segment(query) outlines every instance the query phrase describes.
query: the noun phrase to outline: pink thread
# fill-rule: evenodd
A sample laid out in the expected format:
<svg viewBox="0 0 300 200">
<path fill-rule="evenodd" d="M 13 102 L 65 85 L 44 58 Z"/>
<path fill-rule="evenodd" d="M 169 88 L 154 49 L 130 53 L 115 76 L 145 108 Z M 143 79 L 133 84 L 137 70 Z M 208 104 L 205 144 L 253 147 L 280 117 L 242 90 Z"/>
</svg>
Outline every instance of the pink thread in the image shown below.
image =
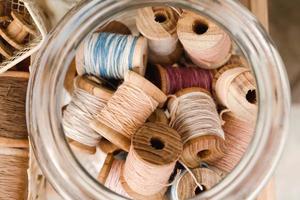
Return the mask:
<svg viewBox="0 0 300 200">
<path fill-rule="evenodd" d="M 106 187 L 121 195 L 126 197 L 131 198 L 124 189 L 121 183 L 120 179 L 122 168 L 125 162 L 124 160 L 114 160 L 112 164 L 111 169 L 107 178 L 105 184 Z"/>
</svg>

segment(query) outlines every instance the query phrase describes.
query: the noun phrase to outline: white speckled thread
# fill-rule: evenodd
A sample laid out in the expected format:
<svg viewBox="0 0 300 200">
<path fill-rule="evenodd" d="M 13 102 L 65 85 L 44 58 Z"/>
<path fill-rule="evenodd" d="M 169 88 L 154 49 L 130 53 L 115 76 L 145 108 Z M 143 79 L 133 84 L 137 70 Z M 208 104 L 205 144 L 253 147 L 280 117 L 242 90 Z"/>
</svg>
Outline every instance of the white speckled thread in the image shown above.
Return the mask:
<svg viewBox="0 0 300 200">
<path fill-rule="evenodd" d="M 216 106 L 212 98 L 207 94 L 203 92 L 193 92 L 186 94 L 179 97 L 172 97 L 176 98 L 169 108 L 171 118 L 170 122 L 170 126 L 176 130 L 181 136 L 184 144 L 188 141 L 194 138 L 205 135 L 210 134 L 216 135 L 224 139 L 224 132 L 223 132 L 220 118 L 216 109 Z"/>
<path fill-rule="evenodd" d="M 79 88 L 76 88 L 72 97 L 72 100 L 67 107 L 63 114 L 63 124 L 64 130 L 67 136 L 72 139 L 80 143 L 90 146 L 96 146 L 101 138 L 101 136 L 90 127 L 89 128 L 89 124 L 95 117 L 104 107 L 106 105 L 107 101 L 90 94 L 87 92 Z"/>
</svg>

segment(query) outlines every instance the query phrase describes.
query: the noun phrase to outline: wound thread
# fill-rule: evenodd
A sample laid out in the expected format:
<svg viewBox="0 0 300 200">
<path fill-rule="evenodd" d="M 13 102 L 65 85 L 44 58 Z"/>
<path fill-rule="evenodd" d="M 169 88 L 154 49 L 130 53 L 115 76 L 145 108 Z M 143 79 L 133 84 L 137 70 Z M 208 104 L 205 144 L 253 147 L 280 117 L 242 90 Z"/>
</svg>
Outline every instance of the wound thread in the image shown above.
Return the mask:
<svg viewBox="0 0 300 200">
<path fill-rule="evenodd" d="M 104 77 L 106 78 L 123 79 L 126 72 L 135 68 L 140 68 L 142 74 L 145 67 L 144 65 L 147 43 L 142 37 L 136 37 L 129 35 L 125 35 L 110 33 L 100 32 L 102 33 L 94 33 L 88 38 L 84 41 L 83 52 L 83 69 L 78 70 L 80 74 L 89 74 Z"/>
<path fill-rule="evenodd" d="M 9 138 L 20 139 L 25 139 L 28 135 L 26 123 L 26 115 L 25 110 L 28 79 L 29 74 L 24 72 L 6 72 L 0 76 L 0 122 L 1 120 L 0 127 L 0 136 Z"/>
</svg>

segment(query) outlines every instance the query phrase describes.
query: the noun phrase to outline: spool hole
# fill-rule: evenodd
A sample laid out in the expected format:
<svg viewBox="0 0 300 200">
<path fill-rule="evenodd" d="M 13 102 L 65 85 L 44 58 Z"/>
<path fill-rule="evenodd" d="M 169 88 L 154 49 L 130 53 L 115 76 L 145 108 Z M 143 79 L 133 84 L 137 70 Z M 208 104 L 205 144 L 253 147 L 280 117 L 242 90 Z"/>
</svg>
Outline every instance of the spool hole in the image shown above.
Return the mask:
<svg viewBox="0 0 300 200">
<path fill-rule="evenodd" d="M 209 150 L 202 150 L 197 153 L 198 158 L 203 159 L 207 158 L 211 153 Z"/>
<path fill-rule="evenodd" d="M 151 138 L 150 143 L 153 148 L 157 150 L 160 150 L 164 148 L 165 146 L 164 142 L 162 141 L 158 138 Z"/>
<path fill-rule="evenodd" d="M 159 23 L 164 23 L 167 19 L 167 18 L 164 14 L 160 13 L 156 13 L 158 14 L 155 14 L 155 21 Z"/>
<path fill-rule="evenodd" d="M 249 103 L 254 104 L 256 103 L 256 90 L 248 90 L 247 95 L 246 93 L 246 98 Z"/>
<path fill-rule="evenodd" d="M 207 190 L 206 189 L 205 186 L 201 185 L 202 186 L 202 190 L 199 186 L 196 187 L 194 191 L 195 195 L 198 195 L 203 192 Z"/>
<path fill-rule="evenodd" d="M 193 25 L 193 29 L 194 33 L 199 34 L 197 35 L 201 35 L 207 32 L 208 28 L 208 26 L 205 22 L 198 20 L 196 20 Z"/>
</svg>

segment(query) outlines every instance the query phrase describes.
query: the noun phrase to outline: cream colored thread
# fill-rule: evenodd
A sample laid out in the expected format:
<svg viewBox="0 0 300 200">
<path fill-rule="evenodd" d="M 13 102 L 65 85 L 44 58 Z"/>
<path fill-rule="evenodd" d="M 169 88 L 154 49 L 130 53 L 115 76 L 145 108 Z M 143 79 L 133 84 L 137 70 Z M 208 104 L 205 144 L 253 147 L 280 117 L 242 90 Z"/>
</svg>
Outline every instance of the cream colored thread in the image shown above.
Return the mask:
<svg viewBox="0 0 300 200">
<path fill-rule="evenodd" d="M 149 196 L 159 193 L 163 188 L 161 187 L 167 187 L 169 178 L 172 172 L 175 167 L 176 161 L 163 165 L 154 165 L 148 164 L 143 160 L 140 159 L 134 150 L 132 145 L 125 164 L 124 171 L 124 177 L 127 183 L 131 189 L 141 194 Z"/>
<path fill-rule="evenodd" d="M 236 68 L 230 69 L 221 74 L 216 83 L 215 90 L 218 97 L 218 99 L 222 105 L 227 106 L 228 108 L 229 102 L 227 101 L 228 99 L 228 90 L 233 80 L 240 75 L 245 72 L 250 72 L 250 69 L 239 67 L 240 68 Z"/>
<path fill-rule="evenodd" d="M 205 135 L 210 134 L 216 135 L 224 139 L 224 133 L 221 126 L 221 122 L 218 115 L 215 104 L 212 98 L 207 94 L 203 92 L 192 92 L 187 94 L 177 97 L 170 107 L 170 116 L 171 114 L 170 126 L 176 130 L 181 136 L 184 144 L 188 141 L 194 138 Z"/>
<path fill-rule="evenodd" d="M 125 162 L 124 160 L 114 160 L 111 167 L 110 171 L 105 183 L 105 186 L 110 189 L 117 193 L 126 197 L 130 198 L 130 197 L 124 189 L 120 180 L 120 179 L 122 168 Z"/>
<path fill-rule="evenodd" d="M 106 105 L 107 101 L 90 94 L 82 89 L 76 88 L 72 97 L 72 100 L 64 112 L 63 117 L 63 122 L 64 130 L 67 136 L 72 139 L 83 144 L 90 146 L 96 146 L 98 143 L 101 137 L 96 131 L 89 127 L 89 123 L 95 118 L 96 114 L 100 112 L 104 107 Z"/>
<path fill-rule="evenodd" d="M 108 102 L 106 106 L 97 117 L 96 119 L 102 123 L 129 138 L 131 138 L 131 136 L 139 127 L 143 125 L 146 120 L 156 108 L 158 106 L 158 102 L 153 99 L 152 97 L 147 95 L 144 91 L 139 88 L 128 83 L 124 82 L 118 89 L 113 96 Z"/>
</svg>

